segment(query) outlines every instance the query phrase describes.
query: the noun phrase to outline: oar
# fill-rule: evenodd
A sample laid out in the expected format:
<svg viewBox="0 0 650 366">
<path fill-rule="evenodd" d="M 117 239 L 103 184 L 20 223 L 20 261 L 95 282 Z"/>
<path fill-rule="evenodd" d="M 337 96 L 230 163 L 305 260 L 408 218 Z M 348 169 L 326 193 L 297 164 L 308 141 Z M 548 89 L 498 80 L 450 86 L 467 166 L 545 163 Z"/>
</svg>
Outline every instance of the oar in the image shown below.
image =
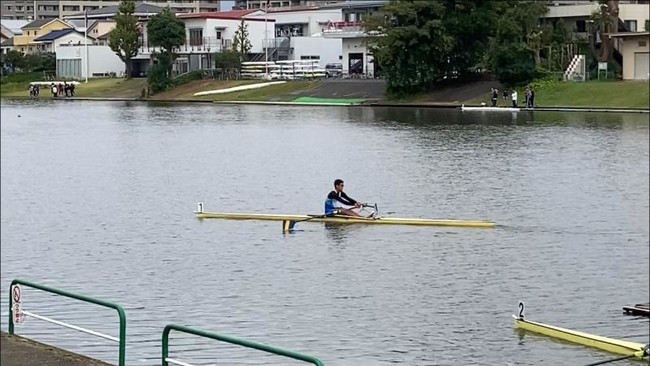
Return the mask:
<svg viewBox="0 0 650 366">
<path fill-rule="evenodd" d="M 649 355 L 650 347 L 650 345 L 646 345 L 643 350 L 638 351 L 628 355 L 612 359 L 589 364 L 584 366 L 595 366 L 624 360 L 636 357 L 642 359 L 644 357 Z"/>
<path fill-rule="evenodd" d="M 625 356 L 620 357 L 613 359 L 602 361 L 597 362 L 595 363 L 591 363 L 584 366 L 592 366 L 601 365 L 605 364 L 619 361 L 636 357 L 636 353 L 633 353 L 633 354 Z"/>
<path fill-rule="evenodd" d="M 293 230 L 293 226 L 294 227 L 296 223 L 301 222 L 307 221 L 318 218 L 323 218 L 328 217 L 325 215 L 309 215 L 311 216 L 305 219 L 295 220 L 283 220 L 282 223 L 283 233 L 287 233 Z"/>
<path fill-rule="evenodd" d="M 322 218 L 329 217 L 326 215 L 310 215 L 310 217 L 304 219 L 296 220 L 282 220 L 282 227 L 283 233 L 287 233 L 292 231 L 296 223 L 303 222 L 318 218 Z M 362 210 L 365 207 L 370 207 L 374 208 L 374 211 L 377 217 L 378 215 L 378 211 L 377 204 L 362 203 L 361 206 Z"/>
</svg>

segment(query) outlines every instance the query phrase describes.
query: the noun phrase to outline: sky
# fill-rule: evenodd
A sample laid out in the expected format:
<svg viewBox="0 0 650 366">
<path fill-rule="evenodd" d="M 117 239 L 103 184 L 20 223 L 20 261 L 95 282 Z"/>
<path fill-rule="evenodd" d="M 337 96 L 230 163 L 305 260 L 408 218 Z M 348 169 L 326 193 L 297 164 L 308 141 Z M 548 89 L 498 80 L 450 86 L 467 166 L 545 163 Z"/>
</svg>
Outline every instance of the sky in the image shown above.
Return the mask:
<svg viewBox="0 0 650 366">
<path fill-rule="evenodd" d="M 220 8 L 222 11 L 226 11 L 231 10 L 234 5 L 234 0 L 221 0 L 221 4 Z"/>
</svg>

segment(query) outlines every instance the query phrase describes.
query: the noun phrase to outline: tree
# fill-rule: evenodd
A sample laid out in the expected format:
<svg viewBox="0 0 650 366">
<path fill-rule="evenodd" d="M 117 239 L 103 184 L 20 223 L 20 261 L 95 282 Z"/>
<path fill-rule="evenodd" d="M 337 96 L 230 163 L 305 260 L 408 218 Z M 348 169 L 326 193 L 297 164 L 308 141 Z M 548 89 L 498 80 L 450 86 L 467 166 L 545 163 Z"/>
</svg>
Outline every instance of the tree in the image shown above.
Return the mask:
<svg viewBox="0 0 650 366">
<path fill-rule="evenodd" d="M 502 84 L 512 86 L 525 85 L 535 78 L 536 74 L 534 53 L 522 43 L 512 43 L 508 44 L 500 44 L 493 46 L 492 51 L 491 70 Z"/>
<path fill-rule="evenodd" d="M 613 40 L 607 35 L 610 33 L 616 33 L 618 26 L 618 15 L 619 13 L 618 0 L 611 0 L 607 1 L 599 0 L 599 9 L 592 14 L 590 20 L 593 25 L 590 34 L 590 43 L 594 57 L 600 62 L 606 62 L 611 60 L 613 53 Z"/>
<path fill-rule="evenodd" d="M 131 62 L 132 58 L 136 56 L 138 52 L 139 40 L 140 32 L 137 23 L 137 19 L 133 14 L 135 10 L 135 4 L 133 0 L 122 0 L 119 5 L 118 13 L 115 16 L 116 27 L 110 32 L 108 41 L 111 49 L 126 65 L 126 72 L 127 78 L 130 78 L 132 73 L 132 66 Z"/>
<path fill-rule="evenodd" d="M 176 55 L 173 49 L 182 46 L 185 42 L 185 25 L 181 20 L 176 18 L 175 14 L 171 10 L 169 6 L 166 6 L 161 13 L 154 15 L 149 21 L 147 25 L 148 33 L 148 38 L 152 45 L 162 48 L 162 52 L 167 56 L 159 60 L 165 63 L 166 75 L 170 79 L 172 75 L 172 65 Z"/>
<path fill-rule="evenodd" d="M 542 36 L 551 30 L 545 30 L 540 24 L 540 17 L 547 12 L 546 3 L 537 1 L 525 1 L 507 0 L 496 3 L 497 14 L 501 14 L 496 24 L 496 33 L 491 43 L 487 56 L 489 67 L 501 83 L 508 85 L 520 85 L 530 82 L 536 75 L 536 67 L 540 62 L 540 51 L 543 45 Z"/>
<path fill-rule="evenodd" d="M 241 61 L 245 61 L 249 52 L 252 48 L 251 40 L 250 42 L 249 38 L 248 25 L 246 24 L 244 19 L 241 19 L 241 22 L 234 34 L 232 46 L 233 50 L 238 53 Z"/>
<path fill-rule="evenodd" d="M 13 74 L 19 68 L 24 68 L 26 64 L 26 60 L 22 53 L 16 50 L 9 50 L 3 57 L 3 63 L 11 68 Z"/>
<path fill-rule="evenodd" d="M 449 56 L 447 75 L 457 75 L 458 77 L 475 72 L 489 46 L 489 38 L 494 34 L 493 25 L 497 22 L 499 15 L 496 11 L 499 1 L 471 0 L 443 0 L 444 7 L 443 26 L 448 34 L 452 36 L 454 40 Z"/>
<path fill-rule="evenodd" d="M 153 94 L 166 90 L 172 83 L 171 79 L 167 76 L 168 66 L 172 63 L 167 59 L 169 54 L 165 53 L 159 53 L 153 63 L 149 68 L 147 74 L 147 81 L 150 93 Z"/>
<path fill-rule="evenodd" d="M 425 91 L 445 76 L 445 70 L 449 69 L 449 56 L 454 46 L 454 37 L 447 33 L 443 25 L 444 6 L 440 0 L 407 0 L 399 1 L 393 0 L 383 8 L 385 15 L 372 16 L 362 25 L 369 36 L 367 43 L 374 57 L 378 60 L 386 79 L 386 90 L 389 95 L 402 96 L 419 92 Z"/>
</svg>

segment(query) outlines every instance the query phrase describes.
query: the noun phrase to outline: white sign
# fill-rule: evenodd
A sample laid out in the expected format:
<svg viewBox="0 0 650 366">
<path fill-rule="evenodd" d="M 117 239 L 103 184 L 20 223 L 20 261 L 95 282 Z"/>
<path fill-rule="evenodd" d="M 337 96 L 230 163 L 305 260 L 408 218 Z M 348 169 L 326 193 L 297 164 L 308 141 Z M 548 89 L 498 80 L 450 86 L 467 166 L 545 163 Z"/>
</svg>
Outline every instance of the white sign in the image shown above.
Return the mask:
<svg viewBox="0 0 650 366">
<path fill-rule="evenodd" d="M 603 70 L 607 71 L 608 70 L 608 66 L 607 62 L 598 62 L 598 71 Z"/>
<path fill-rule="evenodd" d="M 17 285 L 11 285 L 12 306 L 12 310 L 13 320 L 15 324 L 20 324 L 24 318 L 21 309 L 21 288 Z"/>
</svg>

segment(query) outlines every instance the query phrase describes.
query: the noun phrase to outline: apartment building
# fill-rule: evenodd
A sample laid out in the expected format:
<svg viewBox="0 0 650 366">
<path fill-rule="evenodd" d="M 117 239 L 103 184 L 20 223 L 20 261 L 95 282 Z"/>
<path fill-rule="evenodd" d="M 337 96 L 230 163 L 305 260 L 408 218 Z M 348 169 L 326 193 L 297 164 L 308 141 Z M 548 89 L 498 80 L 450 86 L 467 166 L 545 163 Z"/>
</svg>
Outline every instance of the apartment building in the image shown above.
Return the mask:
<svg viewBox="0 0 650 366">
<path fill-rule="evenodd" d="M 99 9 L 100 8 L 119 5 L 120 1 L 96 0 L 4 0 L 0 2 L 1 19 L 14 19 L 30 20 L 63 18 L 72 14 Z M 137 2 L 160 6 L 168 6 L 177 13 L 185 13 L 208 12 L 219 11 L 220 4 L 220 0 L 190 0 L 180 1 L 158 0 L 146 0 Z"/>
<path fill-rule="evenodd" d="M 320 6 L 335 3 L 340 3 L 347 0 L 235 0 L 235 8 L 244 9 L 264 9 L 268 5 L 269 8 L 288 8 L 292 7 L 315 6 Z"/>
</svg>

